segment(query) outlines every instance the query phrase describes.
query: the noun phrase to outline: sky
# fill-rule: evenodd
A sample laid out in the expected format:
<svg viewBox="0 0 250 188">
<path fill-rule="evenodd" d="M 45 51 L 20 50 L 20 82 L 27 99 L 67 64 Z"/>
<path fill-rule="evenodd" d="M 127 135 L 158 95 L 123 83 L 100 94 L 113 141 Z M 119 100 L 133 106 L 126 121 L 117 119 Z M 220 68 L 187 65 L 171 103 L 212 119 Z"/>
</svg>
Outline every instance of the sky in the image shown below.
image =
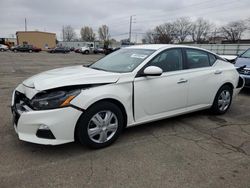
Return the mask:
<svg viewBox="0 0 250 188">
<path fill-rule="evenodd" d="M 174 20 L 180 17 L 188 17 L 192 20 L 202 17 L 208 20 L 216 26 L 220 26 L 229 22 L 249 18 L 250 12 L 249 0 L 174 0 L 159 0 L 155 1 L 149 0 L 0 0 L 0 38 L 5 37 L 11 37 L 15 36 L 16 31 L 23 31 L 25 27 L 24 23 L 25 17 L 27 20 L 27 26 L 28 30 L 36 30 L 56 33 L 59 41 L 62 37 L 61 32 L 63 26 L 70 25 L 74 28 L 79 38 L 81 26 L 91 26 L 96 33 L 99 26 L 105 24 L 109 26 L 111 38 L 119 40 L 128 38 L 130 16 L 132 16 L 132 41 L 137 41 L 141 39 L 145 32 L 160 24 Z"/>
</svg>

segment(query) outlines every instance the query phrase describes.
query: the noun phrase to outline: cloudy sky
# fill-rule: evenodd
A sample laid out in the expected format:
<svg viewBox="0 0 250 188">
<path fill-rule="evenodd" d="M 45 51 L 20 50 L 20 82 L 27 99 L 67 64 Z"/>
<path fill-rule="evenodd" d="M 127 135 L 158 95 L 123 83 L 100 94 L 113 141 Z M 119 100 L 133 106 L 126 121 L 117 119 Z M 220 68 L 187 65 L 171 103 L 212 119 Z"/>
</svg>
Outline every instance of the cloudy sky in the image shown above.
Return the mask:
<svg viewBox="0 0 250 188">
<path fill-rule="evenodd" d="M 179 17 L 189 17 L 193 20 L 199 17 L 207 19 L 218 26 L 234 20 L 245 19 L 250 17 L 250 11 L 249 0 L 177 0 L 110 0 L 0 0 L 0 37 L 10 37 L 14 36 L 16 31 L 24 30 L 24 19 L 27 18 L 28 30 L 35 30 L 51 32 L 55 32 L 59 41 L 61 38 L 62 25 L 71 25 L 79 36 L 81 26 L 91 26 L 96 32 L 100 25 L 105 24 L 109 26 L 110 32 L 112 38 L 121 39 L 128 38 L 129 24 L 129 18 L 133 14 L 132 35 L 132 40 L 139 40 L 144 33 L 155 26 L 162 23 L 173 20 Z"/>
</svg>

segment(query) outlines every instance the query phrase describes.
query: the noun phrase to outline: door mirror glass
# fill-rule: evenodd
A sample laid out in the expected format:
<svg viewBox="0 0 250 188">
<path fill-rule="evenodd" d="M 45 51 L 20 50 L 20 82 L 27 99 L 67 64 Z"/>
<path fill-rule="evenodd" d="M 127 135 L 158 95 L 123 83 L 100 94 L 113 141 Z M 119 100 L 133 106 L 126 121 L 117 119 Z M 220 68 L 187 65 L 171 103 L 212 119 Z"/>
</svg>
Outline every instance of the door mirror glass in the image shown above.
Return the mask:
<svg viewBox="0 0 250 188">
<path fill-rule="evenodd" d="M 146 68 L 145 68 L 143 72 L 145 76 L 160 76 L 162 74 L 163 70 L 160 68 L 156 66 L 150 66 Z"/>
</svg>

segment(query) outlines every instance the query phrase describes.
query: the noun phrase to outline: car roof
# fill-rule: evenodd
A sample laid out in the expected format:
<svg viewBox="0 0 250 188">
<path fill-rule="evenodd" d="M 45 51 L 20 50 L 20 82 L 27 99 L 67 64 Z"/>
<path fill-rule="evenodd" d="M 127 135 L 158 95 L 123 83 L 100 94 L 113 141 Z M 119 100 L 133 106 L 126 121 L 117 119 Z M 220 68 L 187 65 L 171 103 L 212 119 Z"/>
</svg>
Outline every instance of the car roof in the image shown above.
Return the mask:
<svg viewBox="0 0 250 188">
<path fill-rule="evenodd" d="M 197 47 L 184 45 L 168 44 L 144 44 L 142 45 L 135 45 L 127 47 L 124 48 L 137 49 L 143 49 L 158 50 L 163 48 L 165 49 L 178 47 L 179 48 L 187 48 L 198 49 L 206 51 L 208 50 L 200 48 Z"/>
<path fill-rule="evenodd" d="M 219 55 L 206 49 L 193 46 L 182 45 L 172 44 L 144 44 L 142 45 L 135 45 L 126 47 L 124 48 L 133 49 L 141 49 L 156 50 L 172 48 L 187 48 L 200 50 L 208 52 L 215 55 L 215 56 L 219 57 Z"/>
</svg>

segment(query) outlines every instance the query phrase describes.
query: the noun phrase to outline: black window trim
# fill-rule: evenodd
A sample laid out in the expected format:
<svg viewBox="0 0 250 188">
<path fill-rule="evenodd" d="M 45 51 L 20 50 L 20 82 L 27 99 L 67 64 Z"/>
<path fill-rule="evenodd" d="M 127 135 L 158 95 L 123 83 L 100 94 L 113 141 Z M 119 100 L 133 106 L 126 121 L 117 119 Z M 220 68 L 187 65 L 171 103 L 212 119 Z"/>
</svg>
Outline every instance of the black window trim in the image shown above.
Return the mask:
<svg viewBox="0 0 250 188">
<path fill-rule="evenodd" d="M 169 48 L 164 50 L 157 54 L 149 61 L 138 71 L 135 77 L 144 77 L 145 75 L 143 73 L 144 69 L 150 65 L 147 65 L 157 57 L 163 53 L 165 53 L 167 51 L 175 49 L 181 50 L 182 57 L 183 69 L 181 70 L 185 70 L 188 69 L 186 58 L 184 53 L 184 49 L 181 47 L 172 47 L 174 48 Z M 178 71 L 182 71 L 180 70 L 175 70 Z M 168 72 L 172 72 L 174 71 L 170 71 Z M 165 73 L 167 72 L 162 72 Z"/>
</svg>

